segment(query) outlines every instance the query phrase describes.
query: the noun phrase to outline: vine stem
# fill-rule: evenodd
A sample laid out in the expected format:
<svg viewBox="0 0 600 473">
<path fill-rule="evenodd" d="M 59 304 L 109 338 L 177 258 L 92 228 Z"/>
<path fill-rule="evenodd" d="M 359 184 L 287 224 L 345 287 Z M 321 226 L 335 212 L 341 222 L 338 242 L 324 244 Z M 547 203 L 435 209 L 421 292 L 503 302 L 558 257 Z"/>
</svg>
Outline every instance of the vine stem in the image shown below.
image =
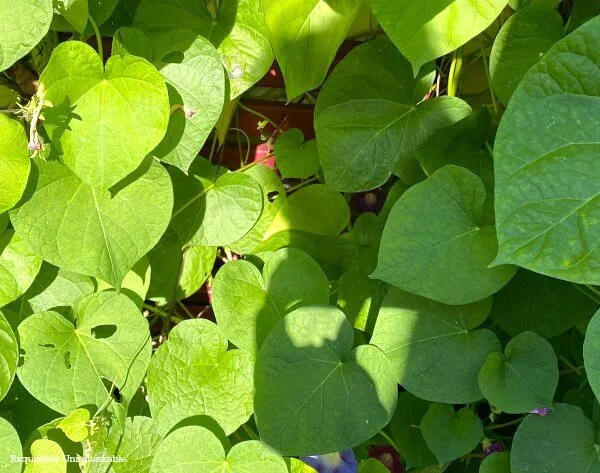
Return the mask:
<svg viewBox="0 0 600 473">
<path fill-rule="evenodd" d="M 290 193 L 295 191 L 304 186 L 318 180 L 318 176 L 314 176 L 286 190 L 286 193 Z"/>
<path fill-rule="evenodd" d="M 193 314 L 189 311 L 185 305 L 179 300 L 178 299 L 177 304 L 186 314 L 189 318 L 194 318 Z"/>
<path fill-rule="evenodd" d="M 586 366 L 577 367 L 570 362 L 564 355 L 560 354 L 558 358 L 561 361 L 570 369 L 562 371 L 561 370 L 560 374 L 563 374 L 571 372 L 575 372 L 579 375 L 581 376 L 581 375 L 580 371 L 586 368 L 584 367 Z"/>
<path fill-rule="evenodd" d="M 97 47 L 98 53 L 102 62 L 103 63 L 104 63 L 104 59 L 103 48 L 102 39 L 98 26 L 94 20 L 91 15 L 87 18 L 89 18 L 90 25 L 91 24 L 94 31 L 97 43 Z"/>
<path fill-rule="evenodd" d="M 484 428 L 484 430 L 494 430 L 503 428 L 509 426 L 518 424 L 526 417 L 524 416 L 522 417 L 502 424 L 498 424 L 490 426 Z"/>
<path fill-rule="evenodd" d="M 279 126 L 272 120 L 265 115 L 245 105 L 240 101 L 238 104 L 238 107 L 266 121 L 270 124 L 277 129 Z"/>
<path fill-rule="evenodd" d="M 249 435 L 252 440 L 259 440 L 259 438 L 257 434 L 249 427 L 245 424 L 242 424 L 242 427 L 245 432 Z"/>
<path fill-rule="evenodd" d="M 142 305 L 143 308 L 153 313 L 161 316 L 166 320 L 173 320 L 177 322 L 182 322 L 184 319 L 183 318 L 169 313 L 164 311 L 144 302 Z"/>
<path fill-rule="evenodd" d="M 494 111 L 494 114 L 497 118 L 499 111 L 497 105 L 496 97 L 492 87 L 488 61 L 487 60 L 483 46 L 483 44 L 480 37 L 479 41 L 482 60 L 484 64 L 484 68 L 486 76 L 488 83 L 490 94 L 492 102 L 492 106 Z"/>
<path fill-rule="evenodd" d="M 575 372 L 579 375 L 581 375 L 580 371 L 584 369 L 585 368 L 584 365 L 580 365 L 582 366 L 575 367 L 560 371 L 559 374 L 562 375 L 570 373 Z"/>
<path fill-rule="evenodd" d="M 399 453 L 400 453 L 400 450 L 394 441 L 387 433 L 382 430 L 378 433 Z"/>
</svg>

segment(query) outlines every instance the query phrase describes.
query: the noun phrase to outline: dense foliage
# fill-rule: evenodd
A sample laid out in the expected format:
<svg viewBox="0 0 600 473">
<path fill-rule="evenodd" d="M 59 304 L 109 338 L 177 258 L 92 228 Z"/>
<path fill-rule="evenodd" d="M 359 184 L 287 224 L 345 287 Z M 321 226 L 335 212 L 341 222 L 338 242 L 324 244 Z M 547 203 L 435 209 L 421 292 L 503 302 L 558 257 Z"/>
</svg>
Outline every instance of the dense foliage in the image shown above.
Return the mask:
<svg viewBox="0 0 600 473">
<path fill-rule="evenodd" d="M 311 472 L 414 473 L 599 473 L 600 307 L 600 2 L 593 0 L 5 0 L 0 3 L 0 191 L 0 471 L 8 473 L 110 472 L 115 473 L 307 473 Z M 249 160 L 250 139 L 240 142 L 240 166 L 230 170 L 220 161 L 229 130 L 238 130 L 232 119 L 243 105 L 276 60 L 286 82 L 284 102 L 314 102 L 314 141 L 263 116 L 257 126 L 274 125 L 272 134 L 264 133 L 263 156 Z M 201 289 L 210 292 L 210 304 L 200 313 L 185 301 Z"/>
</svg>

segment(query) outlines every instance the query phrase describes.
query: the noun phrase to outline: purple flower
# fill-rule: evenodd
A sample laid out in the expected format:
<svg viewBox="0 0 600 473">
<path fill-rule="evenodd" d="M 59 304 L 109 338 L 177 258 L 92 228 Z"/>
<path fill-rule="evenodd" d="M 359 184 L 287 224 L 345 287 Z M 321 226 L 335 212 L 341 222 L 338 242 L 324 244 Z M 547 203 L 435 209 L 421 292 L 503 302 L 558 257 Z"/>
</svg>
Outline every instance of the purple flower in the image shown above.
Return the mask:
<svg viewBox="0 0 600 473">
<path fill-rule="evenodd" d="M 543 408 L 537 408 L 530 411 L 529 412 L 530 414 L 534 414 L 539 415 L 544 417 L 548 415 L 549 411 L 550 410 L 546 407 L 541 407 Z"/>
<path fill-rule="evenodd" d="M 318 473 L 357 473 L 357 462 L 353 450 L 349 449 L 340 453 L 339 452 L 322 455 L 317 455 L 302 457 L 300 459 L 318 471 Z"/>
<path fill-rule="evenodd" d="M 504 448 L 501 442 L 495 442 L 491 443 L 483 449 L 484 456 L 488 456 L 496 452 L 500 452 L 504 450 Z"/>
</svg>

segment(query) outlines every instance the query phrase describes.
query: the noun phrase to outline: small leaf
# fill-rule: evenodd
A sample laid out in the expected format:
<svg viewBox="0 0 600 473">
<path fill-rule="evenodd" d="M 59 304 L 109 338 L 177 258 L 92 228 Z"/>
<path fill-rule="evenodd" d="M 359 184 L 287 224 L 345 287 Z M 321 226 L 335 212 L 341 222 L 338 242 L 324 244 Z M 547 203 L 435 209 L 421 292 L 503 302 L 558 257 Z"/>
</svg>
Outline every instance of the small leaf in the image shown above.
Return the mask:
<svg viewBox="0 0 600 473">
<path fill-rule="evenodd" d="M 480 467 L 480 473 L 511 473 L 510 464 L 510 452 L 498 452 L 490 455 L 483 460 Z"/>
<path fill-rule="evenodd" d="M 440 464 L 449 462 L 469 453 L 480 443 L 483 433 L 483 427 L 481 422 L 471 409 L 465 407 L 456 412 L 450 404 L 432 404 L 421 421 L 421 428 L 423 436 L 428 446 L 437 458 Z"/>
<path fill-rule="evenodd" d="M 54 0 L 54 9 L 57 14 L 54 18 L 52 24 L 52 29 L 57 30 L 68 31 L 73 29 L 79 33 L 83 33 L 88 23 L 89 12 L 88 9 L 88 0 Z"/>
<path fill-rule="evenodd" d="M 314 175 L 319 171 L 320 167 L 316 140 L 311 140 L 304 143 L 304 133 L 299 129 L 296 128 L 285 131 L 275 142 L 274 147 L 274 152 L 277 164 L 283 178 L 289 178 L 306 179 Z"/>
<path fill-rule="evenodd" d="M 45 439 L 38 439 L 33 441 L 30 448 L 33 461 L 29 462 L 25 465 L 24 473 L 67 473 L 67 464 L 63 450 L 59 444 L 51 440 Z"/>
<path fill-rule="evenodd" d="M 31 166 L 27 146 L 27 138 L 22 125 L 18 121 L 10 119 L 5 114 L 0 114 L 0 214 L 9 210 L 15 206 L 21 197 L 25 189 Z"/>
<path fill-rule="evenodd" d="M 262 273 L 253 265 L 247 261 L 234 261 L 227 264 L 218 271 L 213 284 L 213 306 L 216 318 L 225 335 L 232 343 L 254 355 L 271 330 L 286 314 L 299 307 L 310 305 L 326 305 L 329 301 L 329 281 L 317 263 L 302 251 L 296 249 L 286 248 L 274 252 L 265 263 Z"/>
<path fill-rule="evenodd" d="M 159 444 L 151 468 L 151 473 L 162 473 L 167 471 L 171 473 L 211 473 L 217 471 L 221 473 L 287 473 L 287 465 L 278 453 L 259 441 L 248 441 L 239 443 L 233 446 L 227 455 L 219 439 L 208 429 L 198 426 L 187 426 L 174 431 Z"/>
<path fill-rule="evenodd" d="M 371 343 L 381 348 L 391 360 L 398 383 L 414 395 L 430 401 L 459 404 L 474 402 L 483 397 L 478 385 L 478 374 L 489 353 L 500 351 L 500 345 L 496 335 L 488 329 L 475 329 L 484 322 L 490 309 L 491 299 L 461 306 L 448 306 L 392 288 L 385 299 L 376 323 Z"/>
<path fill-rule="evenodd" d="M 551 406 L 559 378 L 558 364 L 556 356 L 552 347 L 546 340 L 533 332 L 528 331 L 522 333 L 508 342 L 505 349 L 505 355 L 499 352 L 491 353 L 488 357 L 479 374 L 479 385 L 483 394 L 490 403 L 499 410 L 509 413 L 526 413 L 538 407 Z"/>
<path fill-rule="evenodd" d="M 17 370 L 20 381 L 34 396 L 56 411 L 66 414 L 87 403 L 100 407 L 110 396 L 109 388 L 116 387 L 126 403 L 130 401 L 145 375 L 151 353 L 151 341 L 147 322 L 134 303 L 125 296 L 112 292 L 105 291 L 85 297 L 74 309 L 75 326 L 66 318 L 55 312 L 44 312 L 32 315 L 21 323 L 18 331 L 24 356 L 23 364 Z"/>
<path fill-rule="evenodd" d="M 284 317 L 269 334 L 260 350 L 255 371 L 255 416 L 261 439 L 285 455 L 311 455 L 344 450 L 369 439 L 388 423 L 394 411 L 397 397 L 397 388 L 388 359 L 379 349 L 371 345 L 362 345 L 353 350 L 353 328 L 340 310 L 330 307 L 314 306 L 297 309 Z"/>
<path fill-rule="evenodd" d="M 75 410 L 59 421 L 57 427 L 62 430 L 69 439 L 74 442 L 82 442 L 90 436 L 90 431 L 89 424 L 91 415 L 89 410 L 82 408 Z"/>
<path fill-rule="evenodd" d="M 228 436 L 248 420 L 252 412 L 253 381 L 252 379 L 253 367 L 250 357 L 239 349 L 227 350 L 227 341 L 218 326 L 204 318 L 181 322 L 170 332 L 168 341 L 160 346 L 153 358 L 148 371 L 148 385 L 150 404 L 157 431 L 163 437 L 182 420 L 195 415 L 207 415 L 217 421 Z"/>
</svg>

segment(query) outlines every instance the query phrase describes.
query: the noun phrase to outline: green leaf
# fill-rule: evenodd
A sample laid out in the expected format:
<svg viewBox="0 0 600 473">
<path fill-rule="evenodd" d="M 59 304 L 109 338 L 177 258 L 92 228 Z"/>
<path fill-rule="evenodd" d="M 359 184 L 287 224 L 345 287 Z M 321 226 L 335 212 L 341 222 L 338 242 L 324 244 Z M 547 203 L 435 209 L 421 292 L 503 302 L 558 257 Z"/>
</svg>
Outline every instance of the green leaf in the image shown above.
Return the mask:
<svg viewBox="0 0 600 473">
<path fill-rule="evenodd" d="M 42 262 L 42 258 L 33 251 L 31 246 L 18 234 L 11 230 L 7 230 L 0 235 L 0 307 L 4 306 L 24 294 L 31 285 L 39 272 Z"/>
<path fill-rule="evenodd" d="M 519 11 L 508 19 L 502 27 L 495 40 L 491 53 L 489 66 L 493 90 L 503 104 L 507 104 L 525 73 L 542 58 L 551 46 L 565 36 L 563 20 L 560 14 L 551 6 L 532 5 Z"/>
<path fill-rule="evenodd" d="M 389 473 L 390 470 L 382 463 L 376 459 L 372 458 L 368 458 L 368 459 L 361 461 L 358 467 L 358 473 Z"/>
<path fill-rule="evenodd" d="M 7 319 L 0 312 L 0 401 L 6 396 L 12 384 L 16 371 L 19 358 L 19 352 L 17 340 L 13 331 Z"/>
<path fill-rule="evenodd" d="M 600 0 L 592 0 L 584 1 L 580 0 L 575 2 L 571 15 L 567 24 L 567 32 L 569 33 L 580 27 L 586 22 L 598 15 L 600 15 Z"/>
<path fill-rule="evenodd" d="M 303 461 L 293 457 L 286 457 L 285 460 L 288 465 L 288 470 L 289 468 L 290 473 L 317 473 L 315 469 L 303 462 Z"/>
<path fill-rule="evenodd" d="M 175 192 L 175 202 L 172 220 L 172 228 L 185 244 L 205 246 L 225 246 L 237 241 L 249 232 L 259 219 L 263 208 L 263 196 L 259 184 L 251 177 L 243 173 L 227 172 L 223 169 L 218 170 L 205 159 L 195 161 L 187 176 L 175 167 L 169 169 Z"/>
<path fill-rule="evenodd" d="M 38 439 L 32 442 L 30 449 L 31 457 L 39 459 L 36 461 L 28 462 L 25 466 L 24 473 L 67 473 L 67 463 L 64 451 L 58 443 L 47 439 Z"/>
<path fill-rule="evenodd" d="M 459 0 L 432 0 L 428 2 L 426 9 L 422 3 L 409 0 L 399 0 L 392 2 L 385 0 L 369 0 L 373 13 L 390 38 L 402 53 L 411 62 L 415 76 L 424 64 L 451 52 L 459 48 L 488 28 L 499 15 L 507 4 L 507 0 L 473 0 L 466 2 Z"/>
<path fill-rule="evenodd" d="M 186 173 L 211 132 L 221 113 L 225 98 L 225 77 L 220 57 L 211 42 L 191 31 L 183 30 L 172 30 L 167 33 L 153 38 L 153 51 L 154 63 L 168 83 L 171 112 L 168 130 L 163 140 L 152 154 L 163 161 L 176 166 Z"/>
<path fill-rule="evenodd" d="M 337 52 L 362 6 L 362 0 L 339 0 L 335 2 L 324 0 L 289 0 L 285 1 L 271 0 L 263 0 L 265 22 L 275 57 L 282 70 L 286 84 L 287 98 L 291 100 L 310 90 L 318 88 L 322 83 Z"/>
<path fill-rule="evenodd" d="M 268 239 L 271 235 L 284 230 L 298 230 L 315 234 L 337 236 L 347 227 L 350 219 L 350 211 L 347 203 L 342 195 L 323 184 L 314 184 L 302 188 L 287 197 L 274 218 L 264 238 Z"/>
<path fill-rule="evenodd" d="M 242 254 L 252 253 L 262 242 L 280 208 L 286 200 L 287 196 L 285 188 L 280 177 L 271 169 L 263 165 L 257 165 L 250 168 L 243 172 L 257 181 L 262 190 L 263 200 L 263 209 L 258 221 L 247 234 L 237 241 L 231 244 L 230 247 L 235 252 Z"/>
<path fill-rule="evenodd" d="M 354 336 L 352 326 L 341 311 L 331 307 L 316 306 L 297 309 L 284 317 L 269 334 L 260 350 L 255 370 L 255 418 L 262 439 L 285 455 L 311 455 L 344 450 L 369 439 L 388 423 L 394 411 L 397 398 L 397 388 L 388 359 L 379 349 L 371 345 L 362 345 L 352 350 Z"/>
<path fill-rule="evenodd" d="M 27 146 L 27 138 L 23 128 L 22 124 L 15 120 L 10 119 L 5 114 L 0 114 L 0 214 L 9 210 L 15 206 L 21 197 L 25 189 L 30 171 L 31 166 Z"/>
<path fill-rule="evenodd" d="M 148 258 L 143 257 L 128 271 L 120 285 L 119 292 L 124 294 L 133 301 L 141 309 L 144 301 L 146 300 L 151 278 L 151 270 Z M 96 280 L 97 286 L 97 292 L 116 289 L 113 285 L 101 280 Z"/>
<path fill-rule="evenodd" d="M 173 432 L 160 443 L 157 449 L 151 469 L 151 473 L 162 473 L 167 471 L 171 473 L 211 473 L 215 472 L 226 473 L 287 473 L 287 466 L 284 460 L 273 450 L 266 445 L 258 441 L 246 441 L 234 445 L 227 455 L 219 439 L 208 429 L 198 426 L 187 426 Z"/>
<path fill-rule="evenodd" d="M 599 199 L 600 183 L 595 174 L 596 159 L 600 138 L 600 131 L 588 118 L 600 112 L 598 69 L 600 65 L 600 56 L 597 49 L 589 46 L 600 41 L 600 17 L 592 20 L 553 46 L 540 62 L 527 73 L 512 98 L 499 128 L 495 145 L 496 211 L 499 251 L 495 264 L 512 263 L 545 275 L 579 283 L 600 284 L 600 277 L 597 268 L 600 263 L 600 237 L 593 222 L 600 217 Z"/>
<path fill-rule="evenodd" d="M 227 264 L 218 271 L 213 283 L 213 307 L 216 318 L 225 335 L 232 343 L 254 355 L 271 330 L 286 314 L 299 307 L 311 305 L 326 305 L 329 301 L 329 281 L 317 263 L 305 253 L 296 249 L 287 248 L 278 250 L 269 257 L 264 266 L 262 273 L 253 265 L 246 261 L 234 261 Z"/>
<path fill-rule="evenodd" d="M 546 7 L 550 7 L 555 8 L 560 2 L 560 0 L 509 0 L 508 2 L 510 6 L 513 10 L 518 10 L 532 5 L 536 5 Z M 582 3 L 580 0 L 575 3 Z"/>
<path fill-rule="evenodd" d="M 136 174 L 136 179 L 127 180 L 113 196 L 108 192 L 101 192 L 83 182 L 66 167 L 55 161 L 34 160 L 35 179 L 30 182 L 32 188 L 24 205 L 11 212 L 11 219 L 18 235 L 49 262 L 67 270 L 100 278 L 118 288 L 127 272 L 157 243 L 167 227 L 173 205 L 172 190 L 168 175 L 161 165 L 149 159 Z"/>
<path fill-rule="evenodd" d="M 511 473 L 600 473 L 600 457 L 598 453 L 600 446 L 595 441 L 596 435 L 594 426 L 590 420 L 586 418 L 580 408 L 563 404 L 556 404 L 547 417 L 530 415 L 521 423 L 514 437 L 510 458 Z"/>
<path fill-rule="evenodd" d="M 53 14 L 52 0 L 16 0 L 9 2 L 3 2 L 0 6 L 0 30 L 2 34 L 0 41 L 0 71 L 6 70 L 30 51 L 33 47 L 39 43 L 49 30 Z"/>
<path fill-rule="evenodd" d="M 83 33 L 88 23 L 89 10 L 88 9 L 88 0 L 53 0 L 54 10 L 58 16 L 55 16 L 52 23 L 52 29 L 57 30 L 69 31 L 73 29 L 78 32 Z"/>
<path fill-rule="evenodd" d="M 54 148 L 61 158 L 85 183 L 103 190 L 115 185 L 138 168 L 148 153 L 159 144 L 166 132 L 169 118 L 168 94 L 164 79 L 154 67 L 144 59 L 134 56 L 122 55 L 110 57 L 105 68 L 95 50 L 83 42 L 70 41 L 56 46 L 46 68 L 40 78 L 40 86 L 44 92 L 44 97 L 54 106 L 45 112 L 47 130 Z"/>
<path fill-rule="evenodd" d="M 482 473 L 511 473 L 510 464 L 510 452 L 497 452 L 490 455 L 483 460 L 481 464 L 479 472 Z"/>
<path fill-rule="evenodd" d="M 75 410 L 60 420 L 57 424 L 57 428 L 61 429 L 69 439 L 74 442 L 84 442 L 90 435 L 90 421 L 91 415 L 89 409 L 81 408 Z"/>
<path fill-rule="evenodd" d="M 480 443 L 483 433 L 482 423 L 472 410 L 465 407 L 456 412 L 450 404 L 435 404 L 431 405 L 421 421 L 421 428 L 422 434 L 428 446 L 437 458 L 440 465 L 449 462 L 469 453 Z"/>
<path fill-rule="evenodd" d="M 91 1 L 87 0 L 89 1 L 89 14 L 99 26 L 108 20 L 111 16 L 117 5 L 119 0 L 113 0 Z"/>
<path fill-rule="evenodd" d="M 545 338 L 551 338 L 561 334 L 579 323 L 589 320 L 598 308 L 598 304 L 594 302 L 571 283 L 540 275 L 526 270 L 520 269 L 507 285 L 499 291 L 494 299 L 490 316 L 503 330 L 513 337 L 524 331 L 529 330 L 535 332 Z"/>
<path fill-rule="evenodd" d="M 217 14 L 214 18 L 204 3 L 200 2 L 191 3 L 184 0 L 177 0 L 166 2 L 162 0 L 142 0 L 136 13 L 134 24 L 139 28 L 154 35 L 176 29 L 185 29 L 190 30 L 210 40 L 216 48 L 229 77 L 229 99 L 232 100 L 239 96 L 262 78 L 272 64 L 273 56 L 267 35 L 262 4 L 260 0 L 225 0 L 220 3 Z"/>
<path fill-rule="evenodd" d="M 479 385 L 482 392 L 488 401 L 499 410 L 509 413 L 525 413 L 540 407 L 551 406 L 558 383 L 559 375 L 557 358 L 551 345 L 544 339 L 533 332 L 527 331 L 510 340 L 506 346 L 504 355 L 500 352 L 490 353 L 479 374 Z"/>
<path fill-rule="evenodd" d="M 116 462 L 112 463 L 112 470 L 116 473 L 149 473 L 151 464 L 157 447 L 161 439 L 156 432 L 153 420 L 147 417 L 137 417 L 127 418 L 125 424 L 124 435 L 116 445 L 110 445 L 109 449 L 115 452 L 114 455 L 127 458 L 125 462 Z"/>
<path fill-rule="evenodd" d="M 423 468 L 437 463 L 436 458 L 430 450 L 426 443 L 420 428 L 421 420 L 429 408 L 430 403 L 419 398 L 407 392 L 402 392 L 399 396 L 397 408 L 390 424 L 391 431 L 396 444 L 399 448 L 406 463 L 407 469 L 416 468 Z"/>
<path fill-rule="evenodd" d="M 184 248 L 176 233 L 169 232 L 151 251 L 148 256 L 152 270 L 150 284 L 148 291 L 148 298 L 154 301 L 160 306 L 169 305 L 190 296 L 200 289 L 211 273 L 218 250 L 214 247 L 208 247 L 191 245 Z"/>
<path fill-rule="evenodd" d="M 583 347 L 583 351 L 585 370 L 590 385 L 597 399 L 600 399 L 600 311 L 598 311 L 592 318 L 586 329 Z"/>
<path fill-rule="evenodd" d="M 515 273 L 516 268 L 509 265 L 489 268 L 497 249 L 495 229 L 484 222 L 483 209 L 486 193 L 483 183 L 478 177 L 464 168 L 448 165 L 440 169 L 425 181 L 414 186 L 404 193 L 395 204 L 385 225 L 380 248 L 378 266 L 371 276 L 410 292 L 447 304 L 467 304 L 483 299 L 502 288 Z"/>
<path fill-rule="evenodd" d="M 487 299 L 463 306 L 449 306 L 392 288 L 385 299 L 376 323 L 371 343 L 381 348 L 389 357 L 394 367 L 396 379 L 406 390 L 423 399 L 437 402 L 464 404 L 477 401 L 483 397 L 478 385 L 478 374 L 489 353 L 500 351 L 500 344 L 494 333 L 486 329 L 473 330 L 483 323 L 489 312 L 491 300 Z"/>
<path fill-rule="evenodd" d="M 320 168 L 316 140 L 311 140 L 304 143 L 304 134 L 300 129 L 294 128 L 284 132 L 275 142 L 274 147 L 274 153 L 276 157 L 277 166 L 280 171 L 283 178 L 289 178 L 306 179 L 316 174 Z"/>
<path fill-rule="evenodd" d="M 168 341 L 161 346 L 153 357 L 148 372 L 148 386 L 151 409 L 158 433 L 163 436 L 181 421 L 195 415 L 208 415 L 218 422 L 228 436 L 249 419 L 252 412 L 253 380 L 252 381 L 253 365 L 248 355 L 239 349 L 227 351 L 228 344 L 220 328 L 209 320 L 197 319 L 181 322 L 170 332 Z"/>
<path fill-rule="evenodd" d="M 472 110 L 466 103 L 455 97 L 443 97 L 422 101 L 430 87 L 434 77 L 427 70 L 415 80 L 408 62 L 388 40 L 381 39 L 371 41 L 356 48 L 339 63 L 324 85 L 319 95 L 315 111 L 315 123 L 319 156 L 327 184 L 337 190 L 355 192 L 373 189 L 385 183 L 393 172 L 397 173 L 413 152 L 437 130 L 446 127 L 470 114 Z"/>
<path fill-rule="evenodd" d="M 152 51 L 152 45 L 149 37 L 139 29 L 131 27 L 122 27 L 115 32 L 112 43 L 112 55 L 114 56 L 127 54 L 141 57 L 152 61 L 153 54 Z"/>
<path fill-rule="evenodd" d="M 21 473 L 23 467 L 21 463 L 10 461 L 10 457 L 14 455 L 18 457 L 22 455 L 22 449 L 19 437 L 13 426 L 4 418 L 0 417 L 0 470 L 3 473 Z"/>
<path fill-rule="evenodd" d="M 105 291 L 85 297 L 74 309 L 75 324 L 56 312 L 44 312 L 32 315 L 21 323 L 18 330 L 24 361 L 17 371 L 20 381 L 34 396 L 56 411 L 67 414 L 80 406 L 88 404 L 100 406 L 111 396 L 107 391 L 114 384 L 126 402 L 130 401 L 145 375 L 151 354 L 151 342 L 147 322 L 134 303 L 125 296 L 112 292 Z"/>
</svg>

